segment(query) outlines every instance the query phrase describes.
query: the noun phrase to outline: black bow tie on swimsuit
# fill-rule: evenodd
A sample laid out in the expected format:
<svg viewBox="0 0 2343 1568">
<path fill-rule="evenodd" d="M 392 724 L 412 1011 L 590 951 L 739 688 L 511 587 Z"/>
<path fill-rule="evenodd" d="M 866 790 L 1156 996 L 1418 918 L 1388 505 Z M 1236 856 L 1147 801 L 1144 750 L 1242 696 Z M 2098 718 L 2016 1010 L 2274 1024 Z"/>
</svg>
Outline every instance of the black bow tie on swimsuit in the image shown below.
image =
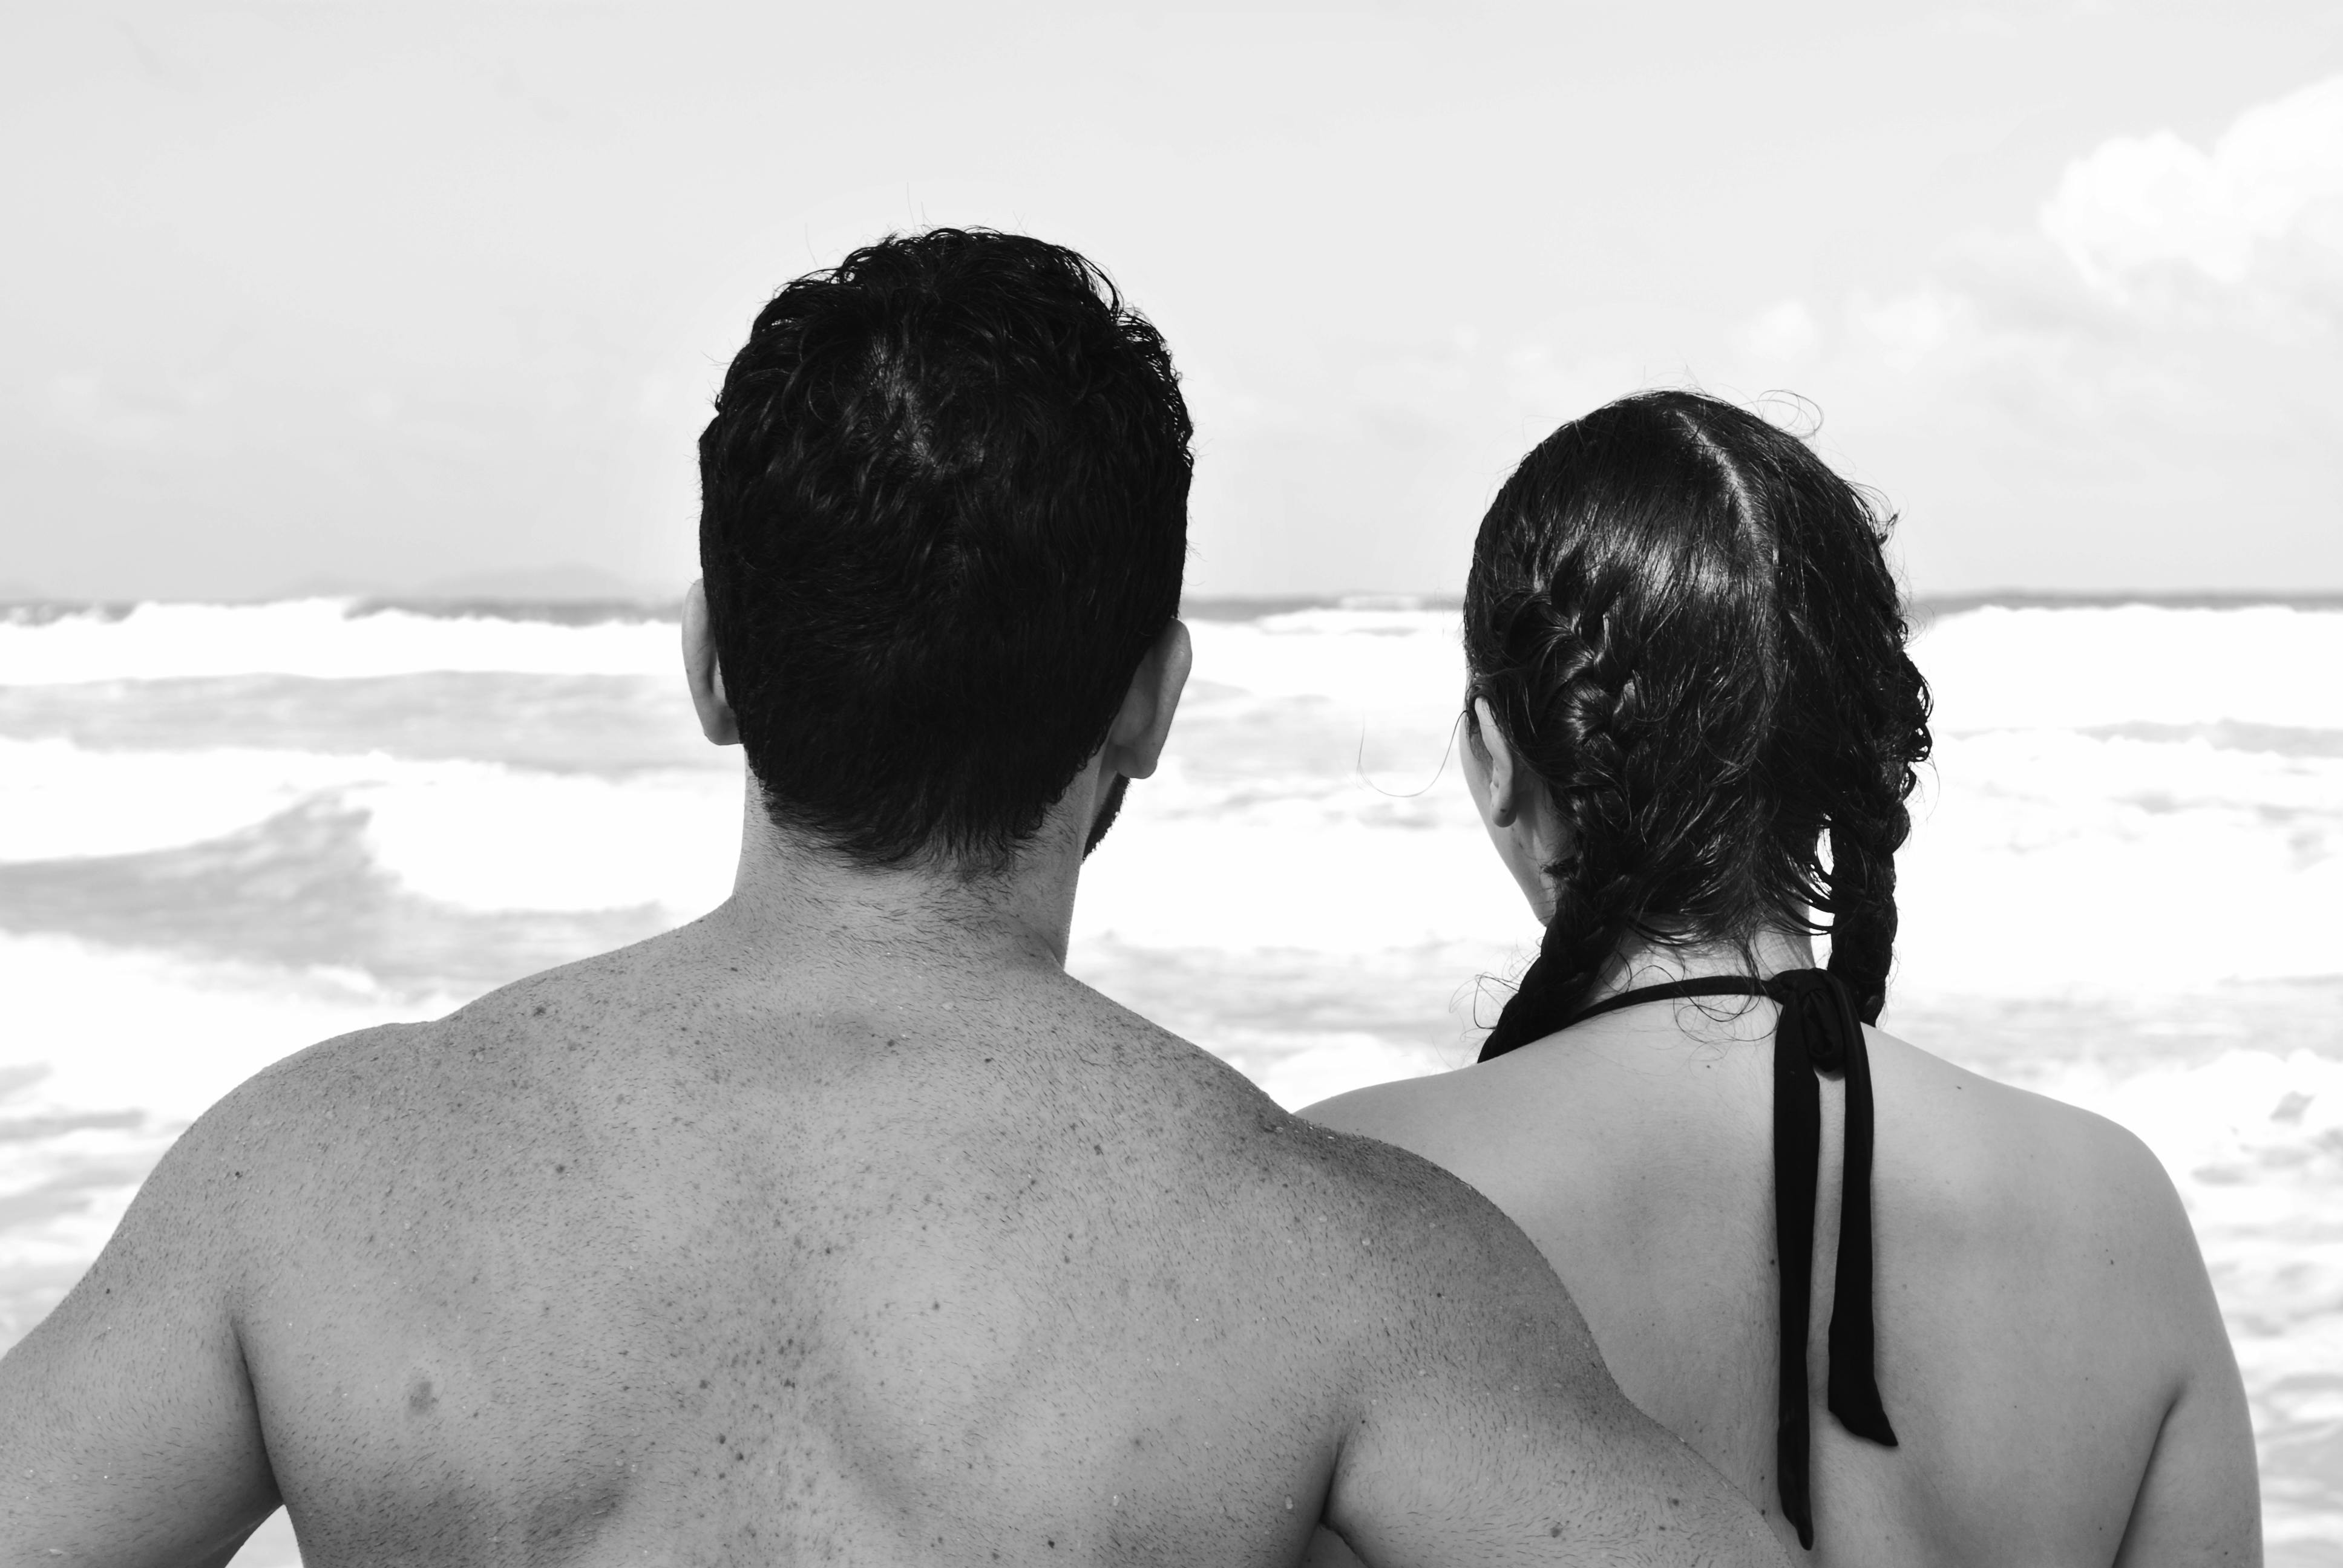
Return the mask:
<svg viewBox="0 0 2343 1568">
<path fill-rule="evenodd" d="M 1655 1000 L 1731 995 L 1764 996 L 1779 1005 L 1774 1055 L 1774 1162 L 1779 1278 L 1779 1382 L 1777 1398 L 1777 1481 L 1782 1507 L 1804 1547 L 1812 1548 L 1806 1348 L 1821 1122 L 1817 1072 L 1845 1079 L 1845 1117 L 1842 1210 L 1828 1343 L 1827 1408 L 1848 1432 L 1885 1447 L 1897 1446 L 1875 1380 L 1871 1180 L 1875 1103 L 1862 1027 L 1845 982 L 1822 970 L 1807 969 L 1767 977 L 1712 977 L 1632 989 L 1582 1010 L 1562 1022 L 1564 1029 L 1604 1013 Z"/>
</svg>

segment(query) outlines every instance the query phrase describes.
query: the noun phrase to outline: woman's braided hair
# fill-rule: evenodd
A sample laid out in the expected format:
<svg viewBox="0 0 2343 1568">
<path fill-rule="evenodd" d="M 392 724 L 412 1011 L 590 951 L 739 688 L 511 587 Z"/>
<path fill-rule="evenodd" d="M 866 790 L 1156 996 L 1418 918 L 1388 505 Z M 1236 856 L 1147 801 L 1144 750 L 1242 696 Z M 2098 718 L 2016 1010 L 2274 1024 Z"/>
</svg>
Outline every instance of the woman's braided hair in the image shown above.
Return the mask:
<svg viewBox="0 0 2343 1568">
<path fill-rule="evenodd" d="M 1477 538 L 1463 612 L 1471 699 L 1484 699 L 1516 756 L 1549 789 L 1571 834 L 1565 857 L 1546 868 L 1557 898 L 1540 950 L 1483 1047 L 1483 1060 L 1552 1033 L 1590 991 L 1627 938 L 1675 946 L 1750 942 L 1766 927 L 1831 932 L 1830 969 L 1851 984 L 1865 1022 L 1883 1007 L 1896 926 L 1894 856 L 1909 831 L 1907 801 L 1930 748 L 1928 688 L 1905 651 L 1909 629 L 1883 548 L 1891 519 L 1796 438 L 1749 412 L 1700 394 L 1657 391 L 1622 399 L 1562 427 L 1530 453 L 1496 497 Z"/>
</svg>

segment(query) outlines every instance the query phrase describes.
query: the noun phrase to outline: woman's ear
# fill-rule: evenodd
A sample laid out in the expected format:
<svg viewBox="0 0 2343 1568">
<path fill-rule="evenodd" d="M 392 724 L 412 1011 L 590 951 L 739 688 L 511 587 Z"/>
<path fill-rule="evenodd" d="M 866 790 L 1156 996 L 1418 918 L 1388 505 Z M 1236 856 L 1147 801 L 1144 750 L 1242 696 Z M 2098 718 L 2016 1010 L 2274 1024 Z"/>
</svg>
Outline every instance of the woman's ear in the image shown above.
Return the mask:
<svg viewBox="0 0 2343 1568">
<path fill-rule="evenodd" d="M 1473 734 L 1468 739 L 1485 760 L 1487 783 L 1485 812 L 1492 826 L 1502 829 L 1512 825 L 1520 814 L 1519 789 L 1523 775 L 1515 757 L 1485 698 L 1475 698 L 1473 703 Z"/>
<path fill-rule="evenodd" d="M 725 695 L 722 674 L 717 658 L 702 579 L 695 579 L 687 590 L 682 606 L 682 649 L 688 687 L 705 737 L 715 745 L 729 745 L 740 743 L 736 717 Z"/>
<path fill-rule="evenodd" d="M 1543 779 L 1515 753 L 1485 699 L 1473 700 L 1464 770 L 1466 782 L 1493 844 L 1540 921 L 1553 917 L 1555 897 L 1547 869 L 1569 849 L 1570 833 Z"/>
</svg>

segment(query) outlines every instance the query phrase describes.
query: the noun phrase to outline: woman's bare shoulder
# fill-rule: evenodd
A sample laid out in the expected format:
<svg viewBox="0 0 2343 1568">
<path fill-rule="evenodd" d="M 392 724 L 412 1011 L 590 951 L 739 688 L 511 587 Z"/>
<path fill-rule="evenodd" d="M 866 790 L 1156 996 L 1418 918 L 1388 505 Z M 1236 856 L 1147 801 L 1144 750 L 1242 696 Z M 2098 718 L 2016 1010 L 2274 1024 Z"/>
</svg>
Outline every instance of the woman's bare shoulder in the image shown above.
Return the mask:
<svg viewBox="0 0 2343 1568">
<path fill-rule="evenodd" d="M 1435 1111 L 1448 1096 L 1446 1081 L 1457 1075 L 1444 1073 L 1424 1077 L 1390 1081 L 1338 1094 L 1300 1109 L 1296 1114 L 1321 1126 L 1404 1145 L 1405 1140 L 1393 1134 Z"/>
<path fill-rule="evenodd" d="M 2153 1151 L 2132 1131 L 2093 1111 L 1987 1078 L 1888 1034 L 1867 1030 L 1875 1090 L 1879 1179 L 1895 1183 L 1904 1202 L 1923 1202 L 1930 1232 L 1946 1242 L 1967 1237 L 2029 1266 L 2088 1255 L 2101 1261 L 2094 1274 L 2113 1284 L 2141 1268 L 2154 1274 L 2174 1269 L 2200 1270 L 2194 1239 L 2174 1185 Z"/>
<path fill-rule="evenodd" d="M 1485 1158 L 1503 1140 L 1492 1123 L 1490 1092 L 1505 1074 L 1495 1070 L 1512 1064 L 1503 1060 L 1476 1067 L 1387 1081 L 1336 1095 L 1302 1109 L 1296 1114 L 1308 1121 L 1342 1132 L 1396 1145 L 1471 1178 L 1473 1171 L 1459 1168 L 1483 1162 L 1466 1157 L 1473 1151 Z"/>
</svg>

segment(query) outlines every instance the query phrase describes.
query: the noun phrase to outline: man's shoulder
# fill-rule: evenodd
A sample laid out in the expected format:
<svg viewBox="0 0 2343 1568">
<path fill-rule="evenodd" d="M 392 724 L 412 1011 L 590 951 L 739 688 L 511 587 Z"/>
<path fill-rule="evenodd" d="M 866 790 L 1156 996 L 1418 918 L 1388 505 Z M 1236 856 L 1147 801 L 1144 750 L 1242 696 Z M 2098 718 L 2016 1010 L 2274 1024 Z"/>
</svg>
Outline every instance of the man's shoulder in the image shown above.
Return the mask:
<svg viewBox="0 0 2343 1568">
<path fill-rule="evenodd" d="M 362 1122 L 384 1106 L 380 1088 L 410 1076 L 407 1064 L 429 1048 L 438 1025 L 387 1024 L 329 1039 L 279 1060 L 232 1090 L 195 1121 L 168 1151 L 149 1184 L 204 1190 L 227 1209 L 241 1210 L 264 1201 L 287 1181 L 316 1175 L 322 1157 L 347 1153 Z"/>
<path fill-rule="evenodd" d="M 461 1080 L 474 1070 L 509 1076 L 531 1046 L 575 1028 L 580 1019 L 602 1011 L 624 983 L 624 970 L 635 950 L 619 950 L 523 977 L 486 993 L 435 1020 L 380 1024 L 327 1039 L 280 1059 L 225 1096 L 196 1125 L 268 1123 L 321 1116 L 357 1120 L 370 1111 L 396 1111 L 446 1089 L 462 1094 Z"/>
<path fill-rule="evenodd" d="M 1118 1031 L 1111 1069 L 1090 1081 L 1128 1125 L 1145 1125 L 1144 1154 L 1130 1178 L 1203 1194 L 1216 1227 L 1278 1261 L 1276 1289 L 1337 1300 L 1346 1319 L 1436 1298 L 1458 1278 L 1486 1279 L 1493 1288 L 1555 1291 L 1551 1272 L 1526 1237 L 1489 1201 L 1450 1171 L 1393 1143 L 1319 1124 L 1288 1111 L 1224 1060 L 1143 1020 Z"/>
<path fill-rule="evenodd" d="M 1494 1203 L 1450 1171 L 1395 1144 L 1296 1120 L 1302 1141 L 1324 1173 L 1324 1181 L 1347 1206 L 1361 1274 L 1383 1278 L 1405 1301 L 1441 1300 L 1459 1282 L 1468 1282 L 1497 1305 L 1546 1313 L 1562 1295 L 1561 1287 L 1535 1245 Z"/>
<path fill-rule="evenodd" d="M 1422 1329 L 1432 1308 L 1462 1291 L 1497 1312 L 1549 1315 L 1563 1294 L 1550 1269 L 1525 1235 L 1492 1201 L 1448 1171 L 1395 1144 L 1310 1122 L 1277 1108 L 1263 1098 L 1252 1119 L 1247 1165 L 1229 1221 L 1262 1238 L 1279 1237 L 1281 1288 L 1311 1301 L 1342 1339 L 1363 1334 L 1385 1346 L 1393 1331 Z"/>
<path fill-rule="evenodd" d="M 319 1173 L 346 1160 L 350 1141 L 335 1127 L 336 1110 L 365 1103 L 348 1086 L 367 1080 L 384 1053 L 408 1049 L 416 1026 L 386 1026 L 329 1040 L 275 1062 L 221 1098 L 180 1134 L 145 1181 L 100 1260 L 68 1305 L 91 1292 L 136 1300 L 143 1291 L 166 1290 L 189 1300 L 227 1301 L 255 1260 L 268 1257 L 291 1224 L 316 1221 Z"/>
<path fill-rule="evenodd" d="M 1124 1048 L 1148 1064 L 1148 1070 L 1112 1079 L 1108 1091 L 1166 1130 L 1175 1144 L 1259 1165 L 1246 1190 L 1268 1201 L 1302 1202 L 1305 1194 L 1363 1214 L 1495 1212 L 1479 1195 L 1447 1171 L 1390 1142 L 1319 1124 L 1284 1109 L 1235 1068 L 1204 1050 L 1141 1020 Z"/>
<path fill-rule="evenodd" d="M 1290 1116 L 1293 1148 L 1332 1192 L 1337 1192 L 1363 1216 L 1393 1225 L 1412 1221 L 1426 1226 L 1438 1225 L 1453 1236 L 1477 1235 L 1491 1227 L 1513 1228 L 1487 1199 L 1448 1170 L 1394 1143 Z"/>
<path fill-rule="evenodd" d="M 278 1174 L 312 1179 L 363 1155 L 385 1130 L 433 1124 L 467 1106 L 492 1110 L 477 1080 L 514 1079 L 536 1026 L 577 984 L 567 970 L 556 970 L 515 981 L 435 1020 L 380 1024 L 325 1040 L 280 1059 L 238 1085 L 199 1117 L 173 1148 L 171 1160 L 188 1173 L 224 1161 L 247 1191 L 259 1192 Z"/>
</svg>

